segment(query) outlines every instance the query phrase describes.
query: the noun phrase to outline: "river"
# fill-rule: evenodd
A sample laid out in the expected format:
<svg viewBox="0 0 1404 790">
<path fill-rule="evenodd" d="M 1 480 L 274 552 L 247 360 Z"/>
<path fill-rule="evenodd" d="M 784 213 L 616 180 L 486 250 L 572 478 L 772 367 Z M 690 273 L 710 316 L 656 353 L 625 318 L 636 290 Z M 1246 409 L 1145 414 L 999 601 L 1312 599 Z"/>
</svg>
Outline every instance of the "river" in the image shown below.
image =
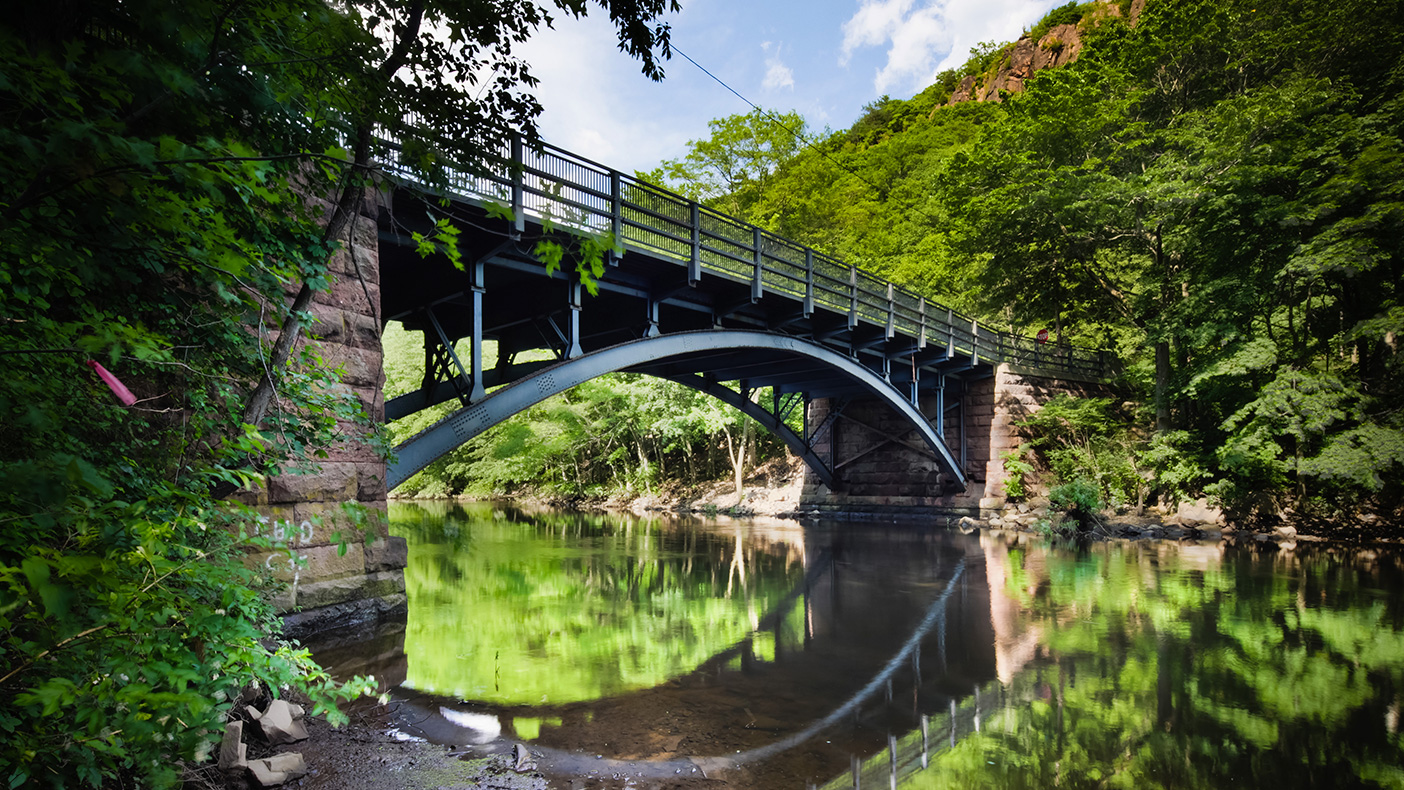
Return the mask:
<svg viewBox="0 0 1404 790">
<path fill-rule="evenodd" d="M 805 525 L 775 520 L 694 519 L 430 503 L 391 505 L 392 530 L 409 541 L 408 621 L 369 640 L 342 635 L 315 650 L 334 673 L 372 672 L 391 685 L 399 731 L 478 755 L 528 744 L 534 762 L 559 788 L 938 788 L 1151 787 L 1404 788 L 1404 556 L 1394 550 L 1305 543 L 1284 551 L 1269 543 L 1118 542 L 1059 545 L 1027 534 L 860 522 Z"/>
</svg>

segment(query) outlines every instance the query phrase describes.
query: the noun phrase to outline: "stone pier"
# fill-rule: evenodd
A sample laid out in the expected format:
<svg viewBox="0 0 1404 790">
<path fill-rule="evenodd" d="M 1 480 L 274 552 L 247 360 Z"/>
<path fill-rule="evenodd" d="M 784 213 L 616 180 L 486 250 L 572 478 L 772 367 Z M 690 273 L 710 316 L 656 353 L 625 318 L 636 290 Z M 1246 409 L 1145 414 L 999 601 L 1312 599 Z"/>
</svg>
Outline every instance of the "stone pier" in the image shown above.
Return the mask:
<svg viewBox="0 0 1404 790">
<path fill-rule="evenodd" d="M 268 568 L 285 587 L 275 598 L 289 636 L 303 636 L 327 629 L 360 625 L 405 616 L 405 540 L 389 536 L 386 515 L 386 463 L 366 442 L 363 430 L 353 422 L 337 424 L 343 438 L 311 469 L 286 471 L 269 479 L 264 487 L 242 496 L 261 513 L 259 530 L 279 541 L 285 541 L 290 551 L 251 555 L 248 562 Z M 341 369 L 341 390 L 354 396 L 376 424 L 384 423 L 383 372 L 381 338 L 379 262 L 374 200 L 368 200 L 352 227 L 352 244 L 338 253 L 331 262 L 332 286 L 314 295 L 310 312 L 315 319 L 302 342 L 313 343 L 326 364 Z M 348 513 L 346 504 L 358 505 L 364 519 Z"/>
<path fill-rule="evenodd" d="M 871 398 L 844 402 L 821 398 L 810 403 L 809 426 L 824 426 L 814 447 L 820 456 L 829 459 L 842 486 L 831 492 L 807 469 L 799 509 L 822 514 L 882 518 L 932 518 L 974 516 L 1002 507 L 1005 502 L 1003 453 L 1017 448 L 1021 440 L 1013 423 L 1028 417 L 1059 393 L 1090 397 L 1109 395 L 1107 385 L 1054 378 L 1002 364 L 985 378 L 955 382 L 947 388 L 944 400 L 943 439 L 966 473 L 968 484 L 965 492 L 946 492 L 934 457 L 902 417 Z M 938 399 L 933 395 L 922 395 L 921 410 L 933 426 L 937 424 Z"/>
</svg>

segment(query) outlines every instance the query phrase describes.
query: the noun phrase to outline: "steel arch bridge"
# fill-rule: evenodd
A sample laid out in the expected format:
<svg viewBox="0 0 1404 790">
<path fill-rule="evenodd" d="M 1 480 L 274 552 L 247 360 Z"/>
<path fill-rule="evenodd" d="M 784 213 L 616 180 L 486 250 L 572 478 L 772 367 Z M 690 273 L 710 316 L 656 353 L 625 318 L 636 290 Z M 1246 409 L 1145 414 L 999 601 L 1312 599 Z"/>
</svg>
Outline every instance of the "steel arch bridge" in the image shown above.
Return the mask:
<svg viewBox="0 0 1404 790">
<path fill-rule="evenodd" d="M 684 198 L 549 145 L 531 149 L 519 143 L 477 171 L 451 172 L 447 189 L 416 183 L 389 142 L 382 166 L 391 181 L 378 217 L 382 321 L 397 320 L 425 335 L 425 377 L 419 389 L 386 402 L 387 421 L 456 399 L 462 408 L 398 446 L 386 481 L 392 489 L 447 452 L 528 406 L 605 373 L 620 371 L 655 375 L 708 393 L 744 411 L 784 441 L 831 491 L 840 489 L 843 460 L 833 457 L 832 422 L 851 398 L 876 399 L 903 416 L 907 435 L 882 434 L 874 446 L 896 444 L 934 459 L 946 490 L 965 490 L 963 444 L 954 453 L 946 442 L 946 413 L 952 410 L 964 426 L 964 383 L 993 374 L 993 365 L 1007 361 L 1054 376 L 1105 378 L 1103 353 L 981 329 L 978 323 L 861 270 Z M 535 249 L 546 238 L 570 247 L 585 239 L 614 241 L 592 296 L 574 272 L 546 269 Z M 443 216 L 460 228 L 457 265 L 444 254 L 421 255 L 422 243 Z M 810 426 L 808 404 L 817 398 L 831 399 L 825 420 Z M 550 360 L 516 363 L 517 354 L 544 348 Z M 484 368 L 484 343 L 496 341 L 496 363 Z M 786 424 L 797 408 L 801 414 L 799 431 Z"/>
</svg>

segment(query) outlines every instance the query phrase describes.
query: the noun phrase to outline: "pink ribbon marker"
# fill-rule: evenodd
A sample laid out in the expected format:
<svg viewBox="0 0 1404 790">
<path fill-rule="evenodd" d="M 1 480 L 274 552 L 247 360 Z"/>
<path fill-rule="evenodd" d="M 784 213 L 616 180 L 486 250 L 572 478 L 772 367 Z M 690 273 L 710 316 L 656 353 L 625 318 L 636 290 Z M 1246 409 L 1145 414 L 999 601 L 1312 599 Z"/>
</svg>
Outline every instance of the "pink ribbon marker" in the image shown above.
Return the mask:
<svg viewBox="0 0 1404 790">
<path fill-rule="evenodd" d="M 131 406 L 136 402 L 136 398 L 127 387 L 95 360 L 90 359 L 86 362 L 97 374 L 102 381 L 106 384 L 121 403 L 126 406 Z"/>
</svg>

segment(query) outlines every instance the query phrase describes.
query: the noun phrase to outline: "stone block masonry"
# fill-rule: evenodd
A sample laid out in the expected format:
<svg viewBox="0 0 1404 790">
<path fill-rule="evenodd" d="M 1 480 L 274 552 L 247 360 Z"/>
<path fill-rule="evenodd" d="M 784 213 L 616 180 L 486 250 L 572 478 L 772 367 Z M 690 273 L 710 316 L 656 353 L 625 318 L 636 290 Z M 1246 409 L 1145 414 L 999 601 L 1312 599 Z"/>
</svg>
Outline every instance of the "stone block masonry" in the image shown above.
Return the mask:
<svg viewBox="0 0 1404 790">
<path fill-rule="evenodd" d="M 827 425 L 814 450 L 832 464 L 842 485 L 839 491 L 830 491 L 808 470 L 798 509 L 811 513 L 882 518 L 974 516 L 1003 506 L 1006 496 L 1002 454 L 1018 447 L 1021 441 L 1015 426 L 1061 392 L 1082 396 L 1109 395 L 1106 385 L 1061 380 L 1013 370 L 1003 364 L 985 378 L 947 383 L 943 429 L 946 445 L 962 465 L 969 484 L 963 493 L 945 492 L 936 461 L 905 418 L 873 399 L 859 399 L 840 405 L 821 398 L 810 403 L 809 425 Z M 933 395 L 923 395 L 921 410 L 934 425 L 938 403 Z"/>
<path fill-rule="evenodd" d="M 389 535 L 386 514 L 386 464 L 367 443 L 360 427 L 350 422 L 337 423 L 342 437 L 311 470 L 289 470 L 270 478 L 262 488 L 242 493 L 241 498 L 261 513 L 256 530 L 286 545 L 283 551 L 249 555 L 247 563 L 267 569 L 281 586 L 274 600 L 284 615 L 285 632 L 297 638 L 321 631 L 403 617 L 406 605 L 403 571 L 407 558 L 404 540 Z M 379 274 L 375 214 L 377 207 L 373 192 L 352 225 L 349 243 L 330 260 L 331 288 L 315 293 L 309 311 L 314 319 L 301 342 L 314 343 L 325 364 L 341 369 L 341 392 L 354 397 L 377 424 L 384 421 Z M 364 507 L 369 516 L 359 528 L 342 507 L 349 502 Z"/>
</svg>

